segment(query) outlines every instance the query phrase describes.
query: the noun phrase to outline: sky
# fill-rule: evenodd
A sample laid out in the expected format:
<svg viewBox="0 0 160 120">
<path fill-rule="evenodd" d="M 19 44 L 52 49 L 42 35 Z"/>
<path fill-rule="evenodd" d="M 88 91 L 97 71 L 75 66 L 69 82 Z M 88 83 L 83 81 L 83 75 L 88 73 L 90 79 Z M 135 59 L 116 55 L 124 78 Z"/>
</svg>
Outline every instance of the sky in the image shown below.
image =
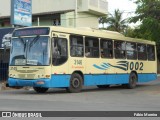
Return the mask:
<svg viewBox="0 0 160 120">
<path fill-rule="evenodd" d="M 113 13 L 115 9 L 119 9 L 120 11 L 124 12 L 123 15 L 123 19 L 134 16 L 135 14 L 134 13 L 137 7 L 138 6 L 134 3 L 132 2 L 134 1 L 128 0 L 107 0 L 108 2 L 108 9 L 109 13 L 113 14 L 111 13 Z M 135 24 L 130 24 L 131 27 L 134 27 L 138 25 L 139 23 Z"/>
<path fill-rule="evenodd" d="M 120 9 L 121 11 L 128 12 L 134 12 L 136 9 L 137 5 L 130 0 L 107 0 L 108 2 L 108 8 L 109 12 L 114 12 L 115 9 Z"/>
</svg>

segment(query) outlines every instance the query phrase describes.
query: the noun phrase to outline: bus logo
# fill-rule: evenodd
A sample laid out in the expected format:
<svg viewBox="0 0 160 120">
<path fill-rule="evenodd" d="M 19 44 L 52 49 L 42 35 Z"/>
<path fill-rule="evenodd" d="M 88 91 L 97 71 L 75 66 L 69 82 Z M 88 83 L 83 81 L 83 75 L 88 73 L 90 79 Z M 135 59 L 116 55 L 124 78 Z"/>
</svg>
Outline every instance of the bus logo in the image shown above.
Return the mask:
<svg viewBox="0 0 160 120">
<path fill-rule="evenodd" d="M 10 118 L 11 116 L 11 112 L 2 112 L 2 117 L 5 117 Z"/>
<path fill-rule="evenodd" d="M 103 63 L 100 65 L 98 65 L 94 64 L 93 66 L 98 69 L 103 70 L 107 70 L 113 67 L 116 68 L 126 71 L 129 70 L 141 70 L 142 72 L 143 68 L 143 62 L 138 63 L 140 62 L 133 63 L 135 62 L 120 61 L 115 64 L 117 65 L 112 65 L 109 63 Z"/>
</svg>

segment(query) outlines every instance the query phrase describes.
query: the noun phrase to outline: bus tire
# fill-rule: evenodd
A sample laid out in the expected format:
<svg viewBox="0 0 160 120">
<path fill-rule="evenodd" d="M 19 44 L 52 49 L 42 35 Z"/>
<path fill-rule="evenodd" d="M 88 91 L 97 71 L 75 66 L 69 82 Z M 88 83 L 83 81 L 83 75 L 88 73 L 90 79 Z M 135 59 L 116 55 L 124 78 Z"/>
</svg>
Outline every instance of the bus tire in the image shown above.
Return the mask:
<svg viewBox="0 0 160 120">
<path fill-rule="evenodd" d="M 136 87 L 137 81 L 137 77 L 136 73 L 132 72 L 131 73 L 129 77 L 129 83 L 127 84 L 127 88 L 130 89 L 132 89 Z"/>
<path fill-rule="evenodd" d="M 32 88 L 38 93 L 44 93 L 49 89 L 47 88 L 35 87 Z"/>
<path fill-rule="evenodd" d="M 81 75 L 77 73 L 73 73 L 75 74 L 72 74 L 70 81 L 70 85 L 67 89 L 66 88 L 67 92 L 72 93 L 76 93 L 80 92 L 82 88 L 83 80 Z"/>
<path fill-rule="evenodd" d="M 109 85 L 97 85 L 98 88 L 102 89 L 109 88 L 111 86 Z"/>
</svg>

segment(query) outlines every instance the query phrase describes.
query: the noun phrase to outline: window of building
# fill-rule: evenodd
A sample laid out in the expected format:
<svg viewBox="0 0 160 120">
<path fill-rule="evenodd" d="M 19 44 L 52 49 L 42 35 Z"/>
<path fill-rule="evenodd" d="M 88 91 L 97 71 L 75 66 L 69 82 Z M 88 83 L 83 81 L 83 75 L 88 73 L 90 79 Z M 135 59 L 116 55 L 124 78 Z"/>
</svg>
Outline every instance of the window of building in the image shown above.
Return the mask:
<svg viewBox="0 0 160 120">
<path fill-rule="evenodd" d="M 67 50 L 68 52 L 67 47 L 67 39 L 63 38 L 53 38 L 52 41 L 52 61 L 53 65 L 57 66 L 63 64 L 67 61 L 68 57 L 68 53 Z"/>
<path fill-rule="evenodd" d="M 1 24 L 1 27 L 4 27 L 5 25 L 3 21 Z"/>
<path fill-rule="evenodd" d="M 133 59 L 133 60 L 137 59 L 137 52 L 136 47 L 136 43 L 128 42 L 126 44 L 126 53 L 127 59 Z"/>
<path fill-rule="evenodd" d="M 138 59 L 141 60 L 147 60 L 146 46 L 145 44 L 137 44 L 138 54 Z"/>
<path fill-rule="evenodd" d="M 85 40 L 85 56 L 87 57 L 98 58 L 99 56 L 99 39 L 97 38 L 90 37 L 86 37 Z"/>
<path fill-rule="evenodd" d="M 83 57 L 84 55 L 84 47 L 83 40 L 83 36 L 79 36 L 71 35 L 70 38 L 70 55 L 73 57 Z"/>
<path fill-rule="evenodd" d="M 126 52 L 125 54 L 126 46 L 126 45 L 124 41 L 116 41 L 114 42 L 114 46 L 115 58 L 118 59 L 125 59 L 126 57 Z"/>
<path fill-rule="evenodd" d="M 101 39 L 100 43 L 101 41 L 100 45 L 101 43 L 101 57 L 104 58 L 113 58 L 113 42 L 114 41 L 110 40 Z"/>
<path fill-rule="evenodd" d="M 147 45 L 147 49 L 148 59 L 150 61 L 154 61 L 155 59 L 155 49 L 154 45 Z"/>
<path fill-rule="evenodd" d="M 60 19 L 53 19 L 53 25 L 56 26 L 60 26 L 61 24 Z"/>
</svg>

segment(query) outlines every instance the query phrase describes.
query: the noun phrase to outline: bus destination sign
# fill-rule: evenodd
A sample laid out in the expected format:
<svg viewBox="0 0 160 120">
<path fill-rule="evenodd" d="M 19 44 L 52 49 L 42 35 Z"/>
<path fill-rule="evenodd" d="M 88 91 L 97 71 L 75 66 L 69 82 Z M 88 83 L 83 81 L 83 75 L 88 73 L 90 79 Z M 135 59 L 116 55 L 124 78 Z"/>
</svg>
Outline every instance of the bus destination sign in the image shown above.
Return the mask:
<svg viewBox="0 0 160 120">
<path fill-rule="evenodd" d="M 50 30 L 50 29 L 46 27 L 47 28 L 30 28 L 15 30 L 13 33 L 13 37 L 26 36 L 39 35 L 48 35 Z"/>
</svg>

